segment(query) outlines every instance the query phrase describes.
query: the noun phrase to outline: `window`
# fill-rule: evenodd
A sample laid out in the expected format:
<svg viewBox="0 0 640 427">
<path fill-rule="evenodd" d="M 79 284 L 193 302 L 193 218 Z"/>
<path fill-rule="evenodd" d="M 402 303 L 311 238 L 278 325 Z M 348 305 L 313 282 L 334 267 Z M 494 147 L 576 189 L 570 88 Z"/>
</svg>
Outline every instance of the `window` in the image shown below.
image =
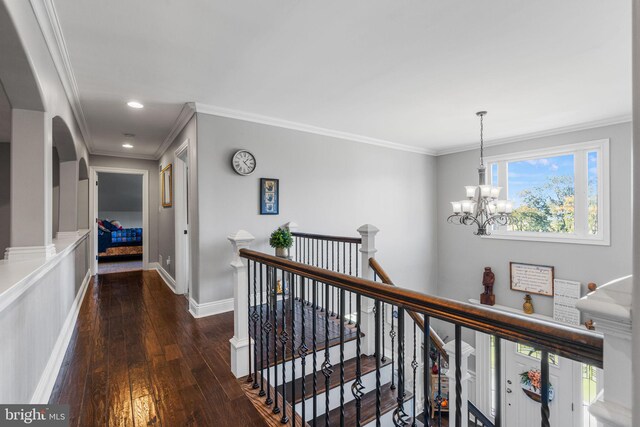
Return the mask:
<svg viewBox="0 0 640 427">
<path fill-rule="evenodd" d="M 488 169 L 488 182 L 503 187 L 501 197 L 513 201 L 512 221 L 509 225 L 501 227 L 495 226 L 490 237 L 498 238 L 598 244 L 609 245 L 608 224 L 608 139 L 590 142 L 502 156 L 487 157 Z"/>
<path fill-rule="evenodd" d="M 530 346 L 523 344 L 518 343 L 516 346 L 516 352 L 523 355 L 539 360 L 541 360 L 541 351 L 537 350 Z M 549 364 L 554 366 L 558 366 L 559 362 L 558 356 L 550 352 L 548 355 L 549 360 Z"/>
</svg>

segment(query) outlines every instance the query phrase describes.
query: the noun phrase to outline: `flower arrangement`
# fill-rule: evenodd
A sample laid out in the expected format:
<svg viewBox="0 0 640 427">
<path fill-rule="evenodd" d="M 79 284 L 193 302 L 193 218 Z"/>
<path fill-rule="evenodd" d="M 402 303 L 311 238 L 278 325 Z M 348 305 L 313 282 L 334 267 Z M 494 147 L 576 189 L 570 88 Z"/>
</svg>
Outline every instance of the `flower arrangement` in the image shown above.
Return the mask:
<svg viewBox="0 0 640 427">
<path fill-rule="evenodd" d="M 540 370 L 536 369 L 531 369 L 531 370 L 520 373 L 520 383 L 523 390 L 528 397 L 537 402 L 541 402 L 541 374 Z M 549 383 L 549 402 L 551 402 L 554 395 L 553 386 Z"/>
</svg>

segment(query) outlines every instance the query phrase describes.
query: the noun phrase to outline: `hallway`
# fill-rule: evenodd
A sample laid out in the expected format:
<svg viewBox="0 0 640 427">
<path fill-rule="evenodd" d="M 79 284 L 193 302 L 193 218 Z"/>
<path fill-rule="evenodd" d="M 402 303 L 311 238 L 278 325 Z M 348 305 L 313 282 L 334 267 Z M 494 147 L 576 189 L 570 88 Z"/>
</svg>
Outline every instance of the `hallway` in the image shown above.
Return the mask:
<svg viewBox="0 0 640 427">
<path fill-rule="evenodd" d="M 155 271 L 137 271 L 96 276 L 89 285 L 73 335 L 49 403 L 64 403 L 70 405 L 71 426 L 98 426 L 102 425 L 143 426 L 148 425 L 181 426 L 185 425 L 204 426 L 264 426 L 264 421 L 244 394 L 239 383 L 230 372 L 229 359 L 229 339 L 233 334 L 233 312 L 195 320 L 187 311 L 187 302 L 183 297 L 173 294 Z"/>
</svg>

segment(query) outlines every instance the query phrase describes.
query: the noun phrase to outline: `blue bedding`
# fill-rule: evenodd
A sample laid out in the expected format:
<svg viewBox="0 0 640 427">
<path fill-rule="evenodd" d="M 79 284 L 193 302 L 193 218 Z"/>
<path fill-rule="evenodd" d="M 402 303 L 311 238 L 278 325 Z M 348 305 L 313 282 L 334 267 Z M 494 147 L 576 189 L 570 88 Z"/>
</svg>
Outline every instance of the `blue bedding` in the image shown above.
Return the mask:
<svg viewBox="0 0 640 427">
<path fill-rule="evenodd" d="M 110 247 L 133 246 L 142 246 L 142 228 L 129 228 L 127 229 L 123 229 L 112 231 L 105 231 L 101 229 L 98 230 L 98 252 L 100 253 L 104 252 Z"/>
</svg>

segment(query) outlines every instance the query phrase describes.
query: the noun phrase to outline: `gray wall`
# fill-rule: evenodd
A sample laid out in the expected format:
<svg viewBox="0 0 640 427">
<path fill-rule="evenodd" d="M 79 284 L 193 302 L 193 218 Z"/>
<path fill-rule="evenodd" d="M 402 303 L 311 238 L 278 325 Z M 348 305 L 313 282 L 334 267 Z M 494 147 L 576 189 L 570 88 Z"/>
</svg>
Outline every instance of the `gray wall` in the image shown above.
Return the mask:
<svg viewBox="0 0 640 427">
<path fill-rule="evenodd" d="M 195 240 L 197 233 L 197 189 L 193 184 L 196 180 L 196 160 L 197 141 L 196 114 L 192 118 L 177 136 L 159 160 L 159 168 L 160 170 L 169 164 L 175 164 L 175 152 L 188 138 L 190 147 L 189 158 L 192 159 L 190 167 L 189 204 L 192 206 L 189 212 L 191 217 L 189 221 L 191 233 L 191 253 L 197 253 L 197 240 Z M 175 277 L 175 236 L 175 203 L 173 207 L 160 208 L 159 217 L 158 241 L 159 255 L 163 261 L 163 267 L 174 279 Z M 191 272 L 197 271 L 197 259 L 192 256 L 191 263 Z M 173 169 L 174 195 L 175 202 L 175 165 Z M 166 261 L 170 257 L 172 261 L 169 265 Z"/>
<path fill-rule="evenodd" d="M 147 233 L 149 245 L 148 252 L 148 262 L 156 262 L 158 258 L 158 238 L 157 234 L 158 226 L 158 212 L 160 204 L 159 197 L 159 173 L 156 161 L 150 160 L 146 160 L 106 156 L 91 155 L 89 159 L 89 167 L 94 166 L 148 170 L 149 186 L 148 190 L 149 196 L 149 225 L 148 230 L 143 230 L 143 233 Z"/>
<path fill-rule="evenodd" d="M 10 157 L 10 151 L 11 145 L 8 143 L 0 143 L 0 253 L 3 258 L 5 249 L 10 246 L 10 168 L 11 164 Z"/>
<path fill-rule="evenodd" d="M 482 289 L 482 273 L 485 266 L 491 266 L 497 278 L 494 288 L 497 304 L 521 309 L 524 293 L 509 290 L 509 261 L 516 261 L 555 266 L 556 278 L 581 281 L 585 294 L 588 281 L 603 284 L 612 279 L 631 273 L 631 180 L 631 126 L 627 123 L 493 147 L 486 149 L 487 156 L 601 139 L 610 138 L 610 176 L 611 246 L 605 246 L 484 239 L 473 236 L 472 227 L 448 224 L 445 220 L 450 213 L 450 201 L 462 199 L 464 192 L 463 186 L 477 183 L 478 150 L 470 151 L 438 157 L 437 164 L 438 192 L 437 200 L 438 214 L 438 295 L 464 301 L 470 298 L 478 299 Z M 553 299 L 549 297 L 532 295 L 534 307 L 537 313 L 552 315 Z"/>
<path fill-rule="evenodd" d="M 143 226 L 143 217 L 142 213 L 143 205 L 143 178 L 141 175 L 112 173 L 99 173 L 99 183 L 98 214 L 99 218 L 108 218 L 112 220 L 118 220 L 124 228 L 137 228 Z"/>
<path fill-rule="evenodd" d="M 379 260 L 399 286 L 425 291 L 435 292 L 435 213 L 433 205 L 435 198 L 435 159 L 430 156 L 411 153 L 259 124 L 202 114 L 197 114 L 200 237 L 199 286 L 194 291 L 194 297 L 199 303 L 232 298 L 231 246 L 226 236 L 242 228 L 256 236 L 255 249 L 273 254 L 267 240 L 272 230 L 289 221 L 298 222 L 301 231 L 339 235 L 358 236 L 356 230 L 361 224 L 372 223 L 380 229 L 377 243 Z M 259 181 L 261 177 L 280 178 L 280 216 L 258 215 Z M 253 175 L 246 177 L 238 175 L 231 169 L 230 160 L 234 152 L 242 148 L 252 151 L 257 156 L 257 170 Z"/>
</svg>

